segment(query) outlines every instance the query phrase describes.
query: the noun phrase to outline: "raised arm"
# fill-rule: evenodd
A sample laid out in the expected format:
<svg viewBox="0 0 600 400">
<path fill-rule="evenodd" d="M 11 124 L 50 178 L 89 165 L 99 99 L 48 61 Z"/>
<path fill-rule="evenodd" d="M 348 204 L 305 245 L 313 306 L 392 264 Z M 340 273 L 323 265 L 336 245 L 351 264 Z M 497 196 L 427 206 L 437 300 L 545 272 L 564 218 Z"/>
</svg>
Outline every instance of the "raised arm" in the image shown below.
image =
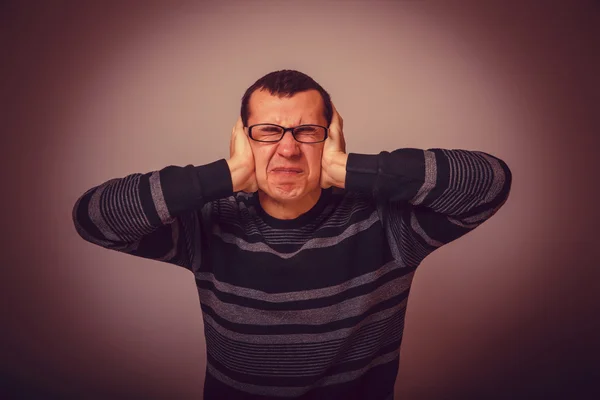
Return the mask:
<svg viewBox="0 0 600 400">
<path fill-rule="evenodd" d="M 142 174 L 138 173 L 110 180 L 85 192 L 77 201 L 73 209 L 73 222 L 78 233 L 84 240 L 105 248 L 133 255 L 170 263 L 190 268 L 194 254 L 194 239 L 198 237 L 200 227 L 196 211 L 209 201 L 232 194 L 232 182 L 228 163 L 223 159 L 203 166 L 169 166 L 157 171 Z"/>
<path fill-rule="evenodd" d="M 417 264 L 428 254 L 437 248 L 466 234 L 493 216 L 507 200 L 512 182 L 512 174 L 507 164 L 502 160 L 485 152 L 461 150 L 404 148 L 389 152 L 384 151 L 375 155 L 349 153 L 347 157 L 345 183 L 346 189 L 359 191 L 371 194 L 378 204 L 382 220 L 395 247 L 398 255 L 403 254 L 407 264 Z"/>
<path fill-rule="evenodd" d="M 250 144 L 240 116 L 232 129 L 229 160 L 222 159 L 202 166 L 168 166 L 163 169 L 143 174 L 138 173 L 110 180 L 85 192 L 75 203 L 72 216 L 77 233 L 86 241 L 106 248 L 141 257 L 167 262 L 191 269 L 200 247 L 201 213 L 197 211 L 210 201 L 231 195 L 236 191 L 257 191 L 254 160 Z"/>
</svg>

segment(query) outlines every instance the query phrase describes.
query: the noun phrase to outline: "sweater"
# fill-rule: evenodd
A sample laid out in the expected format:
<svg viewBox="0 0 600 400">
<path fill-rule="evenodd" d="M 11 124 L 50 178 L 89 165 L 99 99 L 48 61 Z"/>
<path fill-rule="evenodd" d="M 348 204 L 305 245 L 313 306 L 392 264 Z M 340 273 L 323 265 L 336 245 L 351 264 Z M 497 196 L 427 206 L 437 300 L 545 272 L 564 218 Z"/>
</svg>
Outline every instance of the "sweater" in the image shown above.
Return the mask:
<svg viewBox="0 0 600 400">
<path fill-rule="evenodd" d="M 256 193 L 233 192 L 231 174 L 224 158 L 205 165 L 168 166 L 160 170 L 115 178 L 88 190 L 77 199 L 73 209 L 73 220 L 77 233 L 87 242 L 115 251 L 179 266 L 192 272 L 196 283 L 204 324 L 207 360 L 204 390 L 204 399 L 345 399 L 387 399 L 393 397 L 408 298 L 415 271 L 428 254 L 470 232 L 495 214 L 508 199 L 513 176 L 505 161 L 481 151 L 403 148 L 374 154 L 348 153 L 345 188 L 323 189 L 317 202 L 309 211 L 292 220 L 277 220 L 262 209 Z"/>
</svg>

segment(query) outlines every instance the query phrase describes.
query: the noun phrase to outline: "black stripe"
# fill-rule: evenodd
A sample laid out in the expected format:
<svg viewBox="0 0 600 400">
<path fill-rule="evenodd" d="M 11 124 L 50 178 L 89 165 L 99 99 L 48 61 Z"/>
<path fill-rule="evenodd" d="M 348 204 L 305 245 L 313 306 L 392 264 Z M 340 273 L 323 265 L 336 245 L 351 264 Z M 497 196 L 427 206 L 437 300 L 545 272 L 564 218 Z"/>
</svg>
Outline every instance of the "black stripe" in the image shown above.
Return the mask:
<svg viewBox="0 0 600 400">
<path fill-rule="evenodd" d="M 250 235 L 246 233 L 247 227 L 241 225 L 238 214 L 233 222 L 230 218 L 220 218 L 220 227 L 222 232 L 231 234 L 237 237 L 243 238 L 247 241 L 251 243 L 267 242 L 275 249 L 282 252 L 292 252 L 301 247 L 301 244 L 286 245 L 281 243 L 269 243 L 269 237 L 275 237 L 279 240 L 286 238 L 286 232 L 280 232 L 274 233 L 272 228 L 267 226 L 261 227 L 254 225 L 258 232 Z M 320 229 L 319 224 L 310 224 L 312 230 L 298 229 L 291 230 L 291 236 L 296 240 L 301 240 L 305 241 L 315 238 L 327 238 L 337 236 L 346 228 L 354 223 L 366 220 L 372 215 L 374 208 L 368 207 L 362 210 L 355 211 L 348 220 L 344 220 L 343 224 L 339 224 L 335 226 L 328 226 Z M 332 218 L 337 218 L 339 215 L 339 211 L 336 213 L 332 213 L 324 215 L 322 221 L 326 221 Z M 253 224 L 253 222 L 247 221 L 243 221 L 248 224 Z"/>
<path fill-rule="evenodd" d="M 341 344 L 349 338 L 345 337 L 333 339 L 310 343 L 270 343 L 258 344 L 245 342 L 228 338 L 220 333 L 213 327 L 209 324 L 205 324 L 205 334 L 207 339 L 207 343 L 213 346 L 225 347 L 243 357 L 252 357 L 258 355 L 263 359 L 282 357 L 284 354 L 292 356 L 295 355 L 309 355 L 317 353 L 320 355 L 339 351 Z M 400 309 L 396 313 L 389 317 L 363 326 L 354 333 L 354 337 L 360 337 L 367 340 L 369 335 L 386 330 L 388 326 L 393 326 L 399 322 L 395 320 L 404 321 L 406 309 Z M 365 341 L 363 340 L 357 344 L 359 345 Z"/>
<path fill-rule="evenodd" d="M 280 386 L 285 387 L 308 386 L 312 384 L 316 381 L 325 376 L 325 374 L 302 376 L 270 376 L 247 374 L 232 370 L 226 367 L 208 352 L 207 353 L 207 362 L 209 363 L 223 374 L 239 382 L 262 386 Z"/>
<path fill-rule="evenodd" d="M 408 201 L 415 196 L 423 184 L 425 175 L 425 155 L 423 149 L 411 148 L 401 148 L 390 152 L 384 151 L 380 152 L 379 159 L 379 165 L 380 171 L 378 177 L 378 183 L 375 189 L 378 193 L 378 197 L 390 201 Z"/>
<path fill-rule="evenodd" d="M 380 356 L 391 352 L 399 348 L 401 343 L 402 338 L 400 338 L 380 348 L 374 355 L 367 357 L 343 363 L 336 365 L 328 371 L 328 375 L 336 375 L 334 374 L 349 372 L 360 369 L 367 366 L 372 360 Z"/>
<path fill-rule="evenodd" d="M 206 370 L 203 394 L 203 400 L 221 400 L 225 399 L 230 400 L 273 400 L 272 397 L 260 396 L 247 393 L 238 390 L 223 383 L 214 377 Z"/>
<path fill-rule="evenodd" d="M 333 399 L 356 400 L 385 400 L 393 392 L 399 366 L 399 359 L 397 358 L 389 362 L 369 369 L 360 379 L 349 382 L 321 387 L 314 389 L 306 396 L 301 400 Z"/>
<path fill-rule="evenodd" d="M 223 318 L 219 315 L 210 307 L 204 304 L 201 304 L 202 311 L 214 319 L 220 325 L 226 329 L 243 334 L 256 335 L 282 335 L 312 333 L 324 333 L 355 326 L 368 316 L 395 306 L 407 298 L 410 291 L 409 289 L 400 294 L 377 304 L 359 316 L 351 317 L 319 325 L 281 324 L 283 325 L 257 325 L 241 324 L 229 321 Z"/>
<path fill-rule="evenodd" d="M 138 187 L 140 202 L 141 200 L 142 209 L 151 226 L 158 226 L 162 224 L 159 216 L 153 201 L 150 185 L 149 179 L 152 173 L 148 173 L 141 176 Z"/>
<path fill-rule="evenodd" d="M 201 207 L 204 204 L 202 196 L 202 189 L 196 173 L 194 165 L 187 165 L 183 167 L 171 165 L 160 170 L 159 174 L 162 191 L 168 209 L 169 215 L 174 216 L 197 207 Z"/>
<path fill-rule="evenodd" d="M 100 240 L 107 240 L 105 237 L 92 221 L 89 215 L 89 205 L 91 198 L 98 189 L 98 186 L 92 190 L 88 191 L 87 194 L 83 195 L 76 211 L 75 212 L 76 218 L 78 222 L 82 227 L 85 231 L 89 235 Z"/>
<path fill-rule="evenodd" d="M 393 260 L 385 234 L 380 224 L 376 223 L 369 228 L 331 247 L 304 250 L 289 259 L 283 259 L 275 254 L 242 250 L 237 245 L 223 242 L 219 237 L 212 235 L 204 245 L 203 262 L 212 267 L 216 279 L 236 286 L 245 287 L 272 293 L 278 293 L 317 289 L 336 285 L 358 276 L 375 271 L 388 262 Z"/>
<path fill-rule="evenodd" d="M 509 195 L 512 183 L 512 174 L 509 168 L 505 162 L 499 159 L 497 159 L 502 168 L 504 172 L 505 178 L 504 183 L 502 188 L 496 197 L 491 201 L 487 203 L 472 208 L 467 212 L 462 214 L 457 218 L 465 218 L 479 214 L 489 210 L 494 209 L 502 205 L 507 199 Z"/>
<path fill-rule="evenodd" d="M 280 311 L 304 310 L 324 307 L 337 304 L 345 300 L 371 293 L 384 284 L 392 280 L 410 273 L 415 269 L 403 268 L 396 268 L 372 282 L 348 289 L 330 296 L 312 299 L 281 302 L 272 302 L 254 299 L 223 292 L 215 288 L 214 283 L 196 278 L 197 287 L 199 288 L 211 290 L 218 299 L 223 302 L 261 310 Z"/>
<path fill-rule="evenodd" d="M 125 243 L 123 239 L 115 229 L 115 222 L 120 220 L 118 216 L 121 213 L 119 200 L 116 195 L 117 191 L 116 188 L 122 180 L 119 180 L 105 187 L 105 188 L 100 195 L 98 203 L 100 210 L 100 214 L 106 224 L 118 238 L 117 243 Z"/>
<path fill-rule="evenodd" d="M 429 192 L 424 199 L 422 205 L 426 206 L 431 204 L 434 201 L 443 195 L 444 191 L 449 187 L 449 183 L 450 169 L 449 161 L 444 153 L 442 149 L 428 149 L 435 154 L 435 159 L 437 172 L 437 176 L 435 184 L 433 188 Z"/>
<path fill-rule="evenodd" d="M 245 374 L 260 374 L 264 371 L 280 367 L 281 375 L 291 376 L 298 375 L 309 371 L 314 377 L 315 373 L 327 368 L 330 374 L 354 370 L 363 367 L 362 363 L 356 364 L 361 359 L 388 353 L 399 348 L 402 338 L 404 318 L 404 312 L 398 312 L 391 319 L 387 319 L 382 325 L 378 322 L 374 324 L 376 329 L 365 329 L 355 336 L 337 340 L 332 344 L 324 344 L 330 347 L 318 347 L 313 344 L 280 344 L 269 347 L 265 345 L 254 345 L 246 343 L 240 346 L 236 341 L 228 341 L 212 329 L 206 329 L 207 351 L 216 358 L 222 360 L 226 359 L 233 369 L 241 370 Z M 333 371 L 331 365 L 335 360 L 339 365 L 337 371 Z"/>
<path fill-rule="evenodd" d="M 360 379 L 354 381 L 314 388 L 300 398 L 302 400 L 343 399 L 346 400 L 386 400 L 391 393 L 393 393 L 395 381 L 398 373 L 398 367 L 399 361 L 397 357 L 396 359 L 368 370 Z M 204 400 L 220 400 L 224 399 L 231 400 L 265 400 L 282 399 L 282 397 L 271 397 L 256 395 L 237 390 L 219 381 L 207 371 L 204 387 Z"/>
<path fill-rule="evenodd" d="M 214 377 L 207 371 L 205 377 L 203 396 L 203 400 L 272 400 L 276 399 L 283 400 L 282 397 L 263 396 L 252 394 L 238 390 L 230 386 L 223 383 Z"/>
<path fill-rule="evenodd" d="M 239 382 L 263 386 L 276 386 L 289 387 L 308 386 L 325 377 L 355 371 L 366 367 L 376 358 L 380 356 L 391 352 L 399 348 L 400 340 L 385 346 L 380 349 L 372 355 L 356 360 L 339 364 L 329 368 L 325 367 L 323 372 L 319 374 L 301 376 L 279 375 L 260 375 L 240 372 L 230 369 L 217 360 L 210 352 L 207 352 L 207 361 L 218 370 L 225 375 Z"/>
<path fill-rule="evenodd" d="M 142 237 L 137 250 L 131 252 L 132 255 L 153 259 L 161 258 L 167 254 L 171 250 L 173 246 L 172 233 L 172 229 L 171 225 L 164 225 Z"/>
<path fill-rule="evenodd" d="M 432 209 L 420 206 L 415 206 L 417 220 L 419 224 L 428 237 L 445 244 L 457 239 L 469 232 L 475 228 L 468 228 L 457 225 L 449 221 L 446 215 L 433 211 Z M 435 248 L 429 245 L 417 234 L 414 236 L 418 236 L 418 240 L 427 248 L 432 248 L 432 252 Z M 406 210 L 404 218 L 410 221 L 410 210 Z"/>
</svg>

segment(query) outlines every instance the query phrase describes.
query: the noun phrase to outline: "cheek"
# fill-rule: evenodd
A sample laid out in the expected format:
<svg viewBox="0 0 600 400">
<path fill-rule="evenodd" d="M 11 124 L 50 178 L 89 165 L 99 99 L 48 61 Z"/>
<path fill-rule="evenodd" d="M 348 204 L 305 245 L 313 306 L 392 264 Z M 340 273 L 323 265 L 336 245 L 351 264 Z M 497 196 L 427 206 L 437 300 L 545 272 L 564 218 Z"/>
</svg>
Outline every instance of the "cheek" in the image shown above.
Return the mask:
<svg viewBox="0 0 600 400">
<path fill-rule="evenodd" d="M 273 152 L 266 148 L 262 148 L 258 147 L 260 148 L 255 148 L 253 152 L 254 158 L 255 163 L 256 173 L 258 177 L 266 177 L 266 171 L 268 167 L 270 161 L 272 157 Z"/>
<path fill-rule="evenodd" d="M 321 157 L 322 153 L 321 149 L 310 149 L 310 151 L 305 152 L 306 159 L 310 170 L 310 176 L 313 177 L 320 175 L 321 165 Z"/>
</svg>

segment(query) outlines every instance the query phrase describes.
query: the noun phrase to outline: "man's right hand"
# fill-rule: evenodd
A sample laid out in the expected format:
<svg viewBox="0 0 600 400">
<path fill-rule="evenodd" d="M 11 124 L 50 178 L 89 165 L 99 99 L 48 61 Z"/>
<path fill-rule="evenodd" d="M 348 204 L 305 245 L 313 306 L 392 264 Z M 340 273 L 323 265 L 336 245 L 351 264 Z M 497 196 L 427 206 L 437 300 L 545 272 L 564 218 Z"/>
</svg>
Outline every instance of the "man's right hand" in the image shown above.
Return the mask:
<svg viewBox="0 0 600 400">
<path fill-rule="evenodd" d="M 243 191 L 249 193 L 257 192 L 258 188 L 255 172 L 255 163 L 250 141 L 245 131 L 241 117 L 239 117 L 233 128 L 230 143 L 230 158 L 227 162 L 229 166 L 231 174 L 234 192 Z"/>
</svg>

